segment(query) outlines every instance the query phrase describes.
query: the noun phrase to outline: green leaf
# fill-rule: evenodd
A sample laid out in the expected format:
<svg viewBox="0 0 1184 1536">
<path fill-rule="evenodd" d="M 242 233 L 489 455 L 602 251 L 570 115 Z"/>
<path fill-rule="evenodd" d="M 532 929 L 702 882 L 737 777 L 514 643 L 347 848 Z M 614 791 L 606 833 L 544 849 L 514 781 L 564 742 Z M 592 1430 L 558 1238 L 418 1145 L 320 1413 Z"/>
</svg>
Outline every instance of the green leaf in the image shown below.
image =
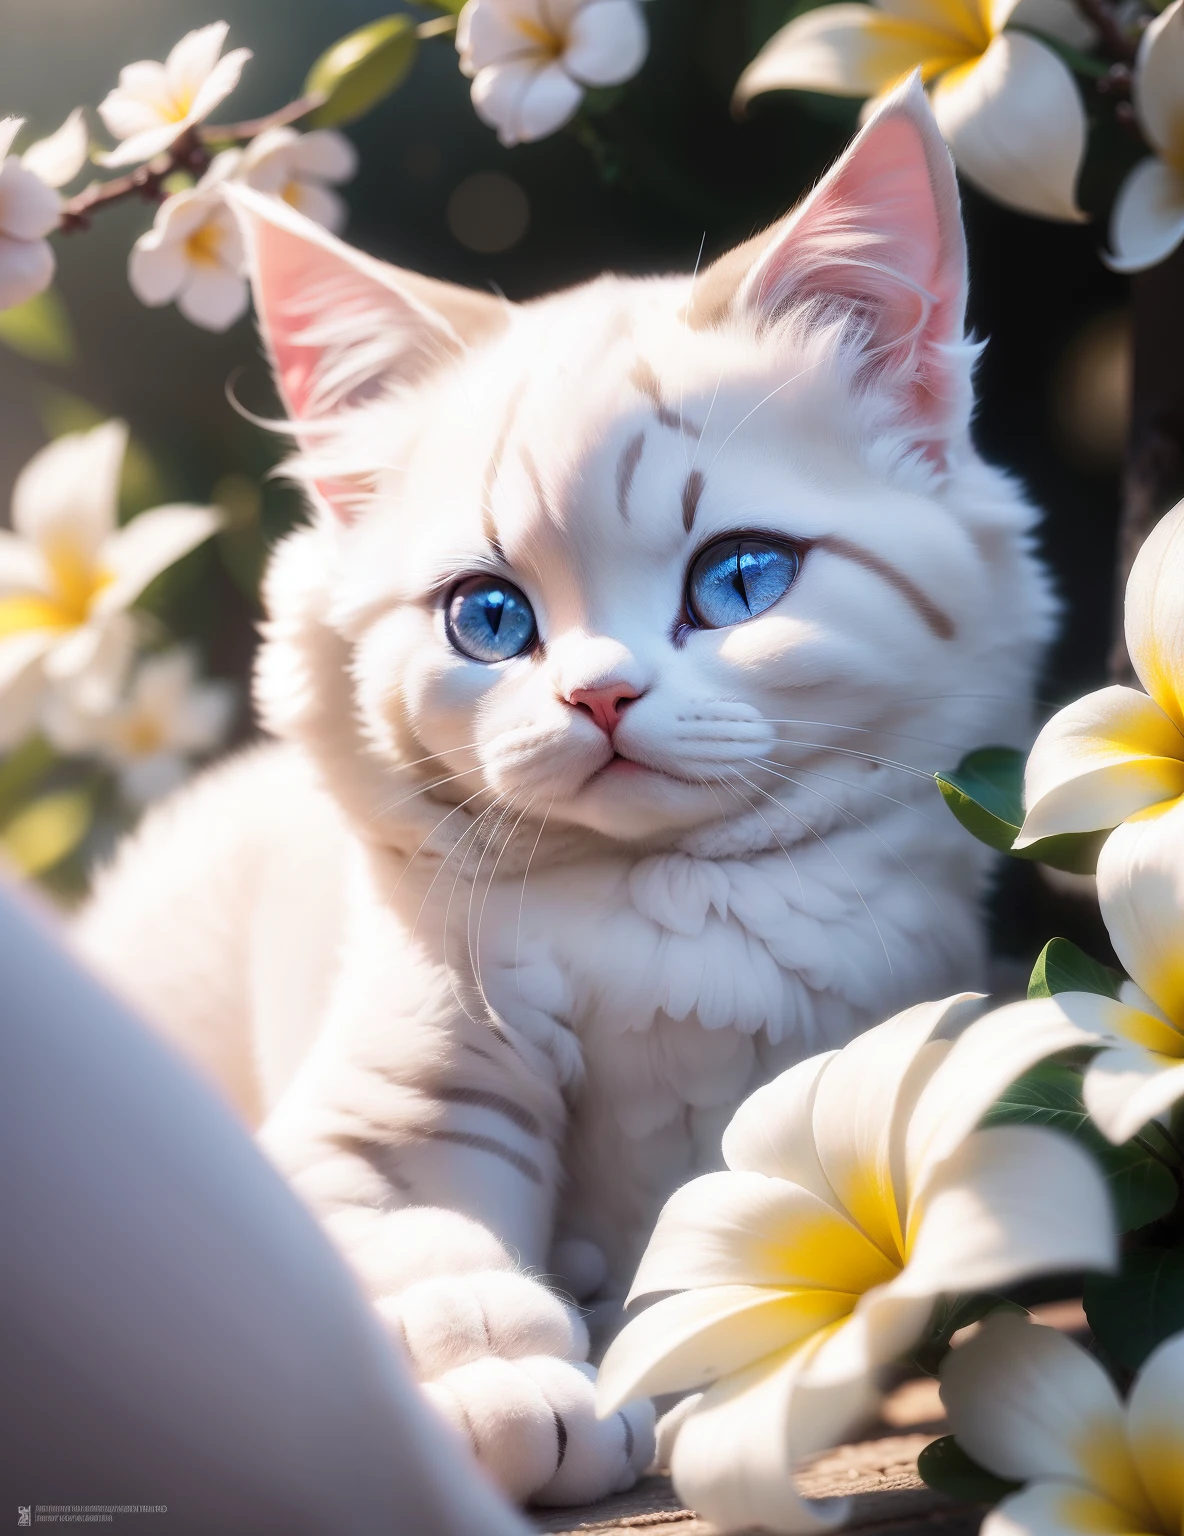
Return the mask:
<svg viewBox="0 0 1184 1536">
<path fill-rule="evenodd" d="M 41 797 L 21 811 L 0 832 L 0 854 L 24 876 L 38 876 L 56 866 L 81 843 L 91 825 L 93 809 L 89 796 L 82 791 L 61 791 Z"/>
<path fill-rule="evenodd" d="M 1117 999 L 1122 978 L 1116 971 L 1094 960 L 1071 942 L 1062 938 L 1054 938 L 1045 946 L 1035 964 L 1028 986 L 1028 998 L 1044 998 L 1063 992 L 1082 991 Z"/>
<path fill-rule="evenodd" d="M 1097 855 L 1107 832 L 1065 835 L 1043 839 L 1019 851 L 1012 848 L 1024 819 L 1023 802 L 1024 754 L 1011 748 L 987 746 L 965 756 L 955 770 L 935 773 L 936 782 L 944 800 L 960 823 L 977 838 L 997 850 L 1076 873 L 1090 873 L 1096 866 Z"/>
<path fill-rule="evenodd" d="M 308 118 L 314 127 L 342 126 L 363 116 L 401 85 L 414 63 L 418 47 L 416 25 L 408 15 L 396 14 L 375 21 L 340 39 L 313 64 L 304 86 L 305 95 L 323 95 L 326 99 Z"/>
<path fill-rule="evenodd" d="M 1089 1324 L 1113 1362 L 1137 1370 L 1159 1342 L 1184 1329 L 1184 1249 L 1178 1249 L 1136 1251 L 1125 1255 L 1121 1273 L 1115 1276 L 1090 1276 L 1085 1284 L 1084 1305 Z"/>
<path fill-rule="evenodd" d="M 429 4 L 434 8 L 451 15 L 459 15 L 467 0 L 425 0 L 425 3 Z"/>
<path fill-rule="evenodd" d="M 960 1330 L 996 1312 L 1007 1311 L 1027 1316 L 1026 1309 L 1011 1301 L 991 1293 L 975 1293 L 965 1296 L 953 1296 L 940 1298 L 934 1310 L 926 1336 L 911 1355 L 911 1363 L 927 1374 L 935 1376 L 950 1346 L 950 1340 Z"/>
<path fill-rule="evenodd" d="M 1001 1125 L 1037 1125 L 1061 1132 L 1082 1145 L 1098 1162 L 1109 1187 L 1118 1226 L 1122 1232 L 1135 1231 L 1167 1215 L 1175 1206 L 1179 1190 L 1172 1173 L 1137 1140 L 1115 1147 L 1096 1129 L 1082 1102 L 1082 1076 L 1080 1070 L 1060 1062 L 1045 1061 L 1036 1066 L 1009 1087 L 980 1123 L 984 1128 Z"/>
<path fill-rule="evenodd" d="M 957 1443 L 954 1435 L 947 1435 L 932 1442 L 919 1453 L 917 1464 L 918 1473 L 927 1486 L 959 1500 L 995 1504 L 1009 1494 L 1018 1490 L 1022 1484 L 997 1477 L 972 1460 Z"/>
<path fill-rule="evenodd" d="M 15 811 L 17 805 L 57 761 L 54 752 L 47 741 L 38 734 L 27 738 L 0 761 L 0 824 Z"/>
<path fill-rule="evenodd" d="M 21 304 L 0 313 L 0 341 L 19 354 L 34 361 L 63 365 L 73 362 L 76 357 L 76 346 L 72 326 L 63 301 L 54 289 L 49 289 Z"/>
</svg>

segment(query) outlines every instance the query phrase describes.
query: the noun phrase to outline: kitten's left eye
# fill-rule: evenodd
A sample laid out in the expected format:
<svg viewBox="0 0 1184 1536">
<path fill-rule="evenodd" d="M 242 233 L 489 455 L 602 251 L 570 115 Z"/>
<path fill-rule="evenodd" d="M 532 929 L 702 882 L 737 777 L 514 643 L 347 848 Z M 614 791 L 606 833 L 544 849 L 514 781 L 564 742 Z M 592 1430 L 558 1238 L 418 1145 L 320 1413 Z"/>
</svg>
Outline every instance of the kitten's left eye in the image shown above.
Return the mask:
<svg viewBox="0 0 1184 1536">
<path fill-rule="evenodd" d="M 522 592 L 511 584 L 494 577 L 478 576 L 463 581 L 452 592 L 445 611 L 445 626 L 449 641 L 457 651 L 470 658 L 485 663 L 495 663 L 522 654 L 533 645 L 537 637 L 535 618 L 529 602 Z"/>
<path fill-rule="evenodd" d="M 708 546 L 693 562 L 688 577 L 686 595 L 687 610 L 694 623 L 703 628 L 724 628 L 741 623 L 763 612 L 777 603 L 796 579 L 800 566 L 800 556 L 792 547 L 756 537 L 732 536 Z"/>
</svg>

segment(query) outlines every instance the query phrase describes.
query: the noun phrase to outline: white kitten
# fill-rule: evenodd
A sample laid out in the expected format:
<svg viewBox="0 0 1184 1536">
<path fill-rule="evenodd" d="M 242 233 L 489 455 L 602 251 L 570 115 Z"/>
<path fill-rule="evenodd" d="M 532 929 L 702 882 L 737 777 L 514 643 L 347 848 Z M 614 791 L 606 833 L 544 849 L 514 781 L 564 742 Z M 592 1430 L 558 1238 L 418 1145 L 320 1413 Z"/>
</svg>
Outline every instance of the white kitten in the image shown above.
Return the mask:
<svg viewBox="0 0 1184 1536">
<path fill-rule="evenodd" d="M 720 1132 L 739 1100 L 770 1075 L 915 1001 L 981 982 L 984 854 L 944 811 L 928 776 L 973 744 L 1024 739 L 1033 671 L 1054 607 L 1029 539 L 1035 516 L 1008 479 L 981 463 L 968 439 L 974 349 L 964 343 L 965 253 L 952 166 L 915 80 L 881 108 L 832 172 L 791 216 L 697 278 L 613 279 L 520 307 L 394 270 L 352 251 L 278 203 L 240 192 L 259 314 L 302 453 L 294 468 L 318 510 L 273 558 L 257 696 L 264 723 L 290 746 L 261 748 L 220 769 L 150 818 L 102 881 L 81 933 L 91 957 L 225 1085 L 354 1263 L 434 1400 L 512 1495 L 561 1504 L 629 1486 L 653 1446 L 648 1404 L 595 1421 L 585 1323 L 558 1290 L 595 1303 L 593 1320 L 608 1326 L 660 1204 L 678 1183 L 718 1163 Z"/>
</svg>

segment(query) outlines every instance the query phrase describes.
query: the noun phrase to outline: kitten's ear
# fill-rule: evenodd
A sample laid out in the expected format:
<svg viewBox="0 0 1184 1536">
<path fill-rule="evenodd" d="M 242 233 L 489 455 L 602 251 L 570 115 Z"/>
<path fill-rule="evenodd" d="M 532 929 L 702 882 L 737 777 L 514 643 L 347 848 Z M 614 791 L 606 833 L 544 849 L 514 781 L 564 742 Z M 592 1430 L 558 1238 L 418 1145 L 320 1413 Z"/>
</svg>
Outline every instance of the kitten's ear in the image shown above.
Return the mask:
<svg viewBox="0 0 1184 1536">
<path fill-rule="evenodd" d="M 898 394 L 919 442 L 939 462 L 947 442 L 967 428 L 971 403 L 969 349 L 963 347 L 967 278 L 966 248 L 954 167 L 916 73 L 878 107 L 835 166 L 793 212 L 770 230 L 726 254 L 698 279 L 689 313 L 692 326 L 707 328 L 747 312 L 768 328 L 790 310 L 806 306 L 820 323 L 853 311 L 864 328 L 862 380 L 876 380 Z"/>
<path fill-rule="evenodd" d="M 504 329 L 507 323 L 507 305 L 494 297 L 395 268 L 355 250 L 278 199 L 232 183 L 225 191 L 243 233 L 258 320 L 284 406 L 304 446 L 315 451 L 318 425 L 390 384 L 413 382 L 469 346 Z M 339 517 L 348 518 L 357 486 L 318 480 L 314 487 Z"/>
</svg>

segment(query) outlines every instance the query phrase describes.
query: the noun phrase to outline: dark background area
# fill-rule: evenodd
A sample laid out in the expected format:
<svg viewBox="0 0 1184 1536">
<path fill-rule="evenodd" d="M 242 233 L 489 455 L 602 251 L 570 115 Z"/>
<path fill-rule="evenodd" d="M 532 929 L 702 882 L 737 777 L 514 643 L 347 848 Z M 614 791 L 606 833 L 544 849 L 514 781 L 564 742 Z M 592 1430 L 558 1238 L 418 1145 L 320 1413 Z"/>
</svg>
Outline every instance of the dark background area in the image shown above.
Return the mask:
<svg viewBox="0 0 1184 1536">
<path fill-rule="evenodd" d="M 702 243 L 705 260 L 784 211 L 825 168 L 856 125 L 857 103 L 785 95 L 760 99 L 743 123 L 729 115 L 728 96 L 745 62 L 792 10 L 788 0 L 650 0 L 651 55 L 640 77 L 596 103 L 604 109 L 583 129 L 507 152 L 474 115 L 450 39 L 426 44 L 404 88 L 348 131 L 361 153 L 360 175 L 345 191 L 352 210 L 347 238 L 377 255 L 438 276 L 524 298 L 610 269 L 631 272 L 692 268 Z M 230 531 L 162 578 L 151 597 L 175 633 L 201 641 L 211 672 L 243 678 L 248 667 L 258 612 L 253 593 L 266 546 L 300 511 L 288 490 L 265 478 L 277 444 L 231 409 L 227 387 L 249 408 L 267 415 L 274 405 L 249 321 L 218 338 L 193 328 L 172 310 L 142 309 L 126 286 L 125 263 L 132 240 L 151 222 L 151 208 L 131 204 L 105 211 L 91 231 L 59 240 L 60 290 L 78 340 L 76 361 L 63 367 L 0 352 L 0 505 L 20 466 L 51 432 L 85 422 L 87 410 L 128 418 L 141 452 L 126 491 L 130 510 L 161 500 L 218 498 L 231 512 Z M 1057 226 L 1009 213 L 967 190 L 972 328 L 990 341 L 981 366 L 977 439 L 986 456 L 1017 474 L 1047 513 L 1042 539 L 1066 603 L 1065 622 L 1041 691 L 1049 707 L 1100 682 L 1109 639 L 1124 385 L 1126 284 L 1102 266 L 1098 226 Z M 0 112 L 26 115 L 36 136 L 51 131 L 79 101 L 93 109 L 131 59 L 162 58 L 185 30 L 222 17 L 231 23 L 230 43 L 255 50 L 241 87 L 216 115 L 225 120 L 273 110 L 297 95 L 312 59 L 342 34 L 393 7 L 374 0 L 9 0 L 0 66 Z M 1063 932 L 1098 951 L 1087 906 L 1054 896 L 1031 866 L 1011 864 L 996 902 L 999 943 L 1006 951 L 1032 955 L 1050 932 Z M 506 250 L 488 250 L 525 224 L 521 237 Z"/>
</svg>

